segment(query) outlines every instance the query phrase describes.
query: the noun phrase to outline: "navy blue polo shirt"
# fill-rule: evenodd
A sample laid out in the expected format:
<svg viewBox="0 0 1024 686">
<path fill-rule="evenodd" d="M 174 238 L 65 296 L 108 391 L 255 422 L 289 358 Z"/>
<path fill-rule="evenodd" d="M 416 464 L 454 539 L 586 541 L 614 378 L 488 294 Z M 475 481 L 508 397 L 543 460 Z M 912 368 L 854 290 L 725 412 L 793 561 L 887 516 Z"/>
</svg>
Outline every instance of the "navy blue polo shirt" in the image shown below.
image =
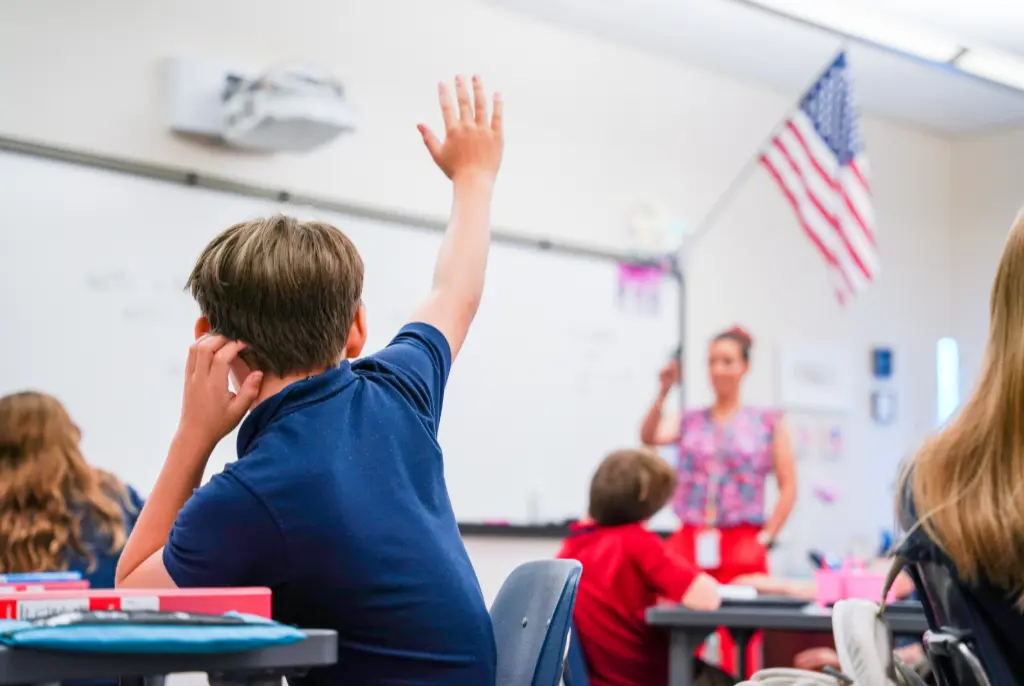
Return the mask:
<svg viewBox="0 0 1024 686">
<path fill-rule="evenodd" d="M 458 530 L 444 480 L 441 448 L 435 440 L 452 356 L 446 339 L 436 328 L 419 323 L 406 325 L 388 347 L 374 355 L 293 384 L 258 405 L 243 422 L 238 435 L 238 459 L 196 492 L 178 515 L 163 554 L 165 567 L 178 587 L 269 586 L 273 592 L 273 613 L 276 620 L 306 628 L 326 628 L 338 631 L 338 665 L 315 671 L 291 684 L 457 684 L 461 686 L 494 686 L 496 655 L 492 625 L 475 575 Z"/>
</svg>

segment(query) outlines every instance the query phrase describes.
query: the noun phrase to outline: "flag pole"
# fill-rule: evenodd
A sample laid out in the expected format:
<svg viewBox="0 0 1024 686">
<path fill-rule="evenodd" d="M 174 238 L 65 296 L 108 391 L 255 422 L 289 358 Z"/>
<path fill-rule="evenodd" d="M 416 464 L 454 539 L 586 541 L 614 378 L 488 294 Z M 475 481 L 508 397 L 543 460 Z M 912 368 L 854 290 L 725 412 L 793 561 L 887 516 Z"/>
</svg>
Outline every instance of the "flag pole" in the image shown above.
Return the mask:
<svg viewBox="0 0 1024 686">
<path fill-rule="evenodd" d="M 838 57 L 846 51 L 848 45 L 844 42 L 800 92 L 800 96 L 773 127 L 751 156 L 726 188 L 715 201 L 689 236 L 685 238 L 677 254 L 673 271 L 679 283 L 680 303 L 679 301 L 680 371 L 684 369 L 685 360 L 687 296 L 685 263 L 695 244 L 710 231 L 738 192 L 743 187 L 760 164 L 762 153 L 775 140 L 799 106 L 807 92 L 826 74 Z M 681 410 L 686 408 L 686 383 L 684 375 L 680 384 L 679 400 Z"/>
</svg>

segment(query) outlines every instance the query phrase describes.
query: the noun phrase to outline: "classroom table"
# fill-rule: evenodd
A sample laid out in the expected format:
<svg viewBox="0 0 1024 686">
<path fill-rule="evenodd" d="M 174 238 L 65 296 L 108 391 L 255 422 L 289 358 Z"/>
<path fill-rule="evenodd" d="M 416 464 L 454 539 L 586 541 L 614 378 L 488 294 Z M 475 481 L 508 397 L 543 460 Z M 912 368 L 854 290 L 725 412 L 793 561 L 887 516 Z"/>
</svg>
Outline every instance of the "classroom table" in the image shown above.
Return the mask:
<svg viewBox="0 0 1024 686">
<path fill-rule="evenodd" d="M 695 611 L 672 605 L 651 607 L 646 613 L 647 625 L 667 630 L 670 636 L 669 659 L 669 686 L 693 686 L 693 659 L 696 649 L 717 627 L 728 627 L 736 642 L 741 677 L 746 671 L 746 649 L 755 632 L 763 630 L 777 630 L 832 633 L 831 611 L 811 605 L 789 607 L 776 605 L 758 606 L 756 602 L 733 606 L 726 605 L 715 611 Z M 902 610 L 886 613 L 884 619 L 895 636 L 920 638 L 928 628 L 923 612 Z"/>
<path fill-rule="evenodd" d="M 271 647 L 240 652 L 217 654 L 138 654 L 80 653 L 0 647 L 0 686 L 55 684 L 59 682 L 120 677 L 158 677 L 168 674 L 188 672 L 204 672 L 209 675 L 211 685 L 244 684 L 252 686 L 277 686 L 283 676 L 301 675 L 309 668 L 335 665 L 337 658 L 337 633 L 329 630 L 306 630 L 306 640 L 291 645 Z"/>
</svg>

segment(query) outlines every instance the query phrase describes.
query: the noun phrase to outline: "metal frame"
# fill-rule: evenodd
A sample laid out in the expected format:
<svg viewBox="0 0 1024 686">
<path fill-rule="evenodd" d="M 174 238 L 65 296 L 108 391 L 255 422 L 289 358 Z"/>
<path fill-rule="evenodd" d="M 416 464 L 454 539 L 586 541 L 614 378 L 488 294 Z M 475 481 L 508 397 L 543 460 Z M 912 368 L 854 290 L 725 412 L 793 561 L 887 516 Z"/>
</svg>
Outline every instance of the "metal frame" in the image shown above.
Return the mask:
<svg viewBox="0 0 1024 686">
<path fill-rule="evenodd" d="M 131 160 L 119 157 L 70 149 L 11 137 L 0 136 L 0 151 L 40 158 L 93 168 L 180 185 L 219 191 L 235 195 L 306 206 L 360 218 L 399 224 L 416 229 L 444 232 L 447 227 L 447 219 L 390 210 L 366 205 L 350 203 L 322 196 L 310 195 L 273 187 L 248 183 L 192 170 Z M 637 253 L 599 249 L 573 243 L 542 238 L 525 237 L 522 232 L 496 227 L 491 230 L 495 242 L 550 251 L 579 257 L 621 262 L 643 263 L 652 261 Z"/>
<path fill-rule="evenodd" d="M 929 656 L 936 655 L 952 660 L 955 656 L 959 656 L 967 666 L 979 686 L 992 686 L 983 666 L 978 658 L 964 640 L 962 633 L 942 630 L 928 630 L 923 637 L 923 643 L 926 652 Z"/>
</svg>

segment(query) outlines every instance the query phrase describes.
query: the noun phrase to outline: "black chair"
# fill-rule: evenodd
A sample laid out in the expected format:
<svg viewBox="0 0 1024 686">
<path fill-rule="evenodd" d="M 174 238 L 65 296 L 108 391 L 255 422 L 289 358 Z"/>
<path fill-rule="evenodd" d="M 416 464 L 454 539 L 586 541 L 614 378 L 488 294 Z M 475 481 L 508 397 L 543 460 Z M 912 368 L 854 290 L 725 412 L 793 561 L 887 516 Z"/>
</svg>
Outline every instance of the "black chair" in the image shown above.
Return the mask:
<svg viewBox="0 0 1024 686">
<path fill-rule="evenodd" d="M 503 584 L 490 609 L 497 649 L 497 673 L 496 686 L 557 686 L 562 677 L 568 649 L 571 622 L 582 566 L 577 560 L 542 560 L 521 565 L 514 570 Z"/>
<path fill-rule="evenodd" d="M 1016 679 L 1014 666 L 1004 653 L 972 590 L 963 584 L 946 563 L 933 560 L 920 560 L 909 564 L 905 567 L 920 594 L 929 629 L 924 636 L 923 645 L 940 686 L 1012 686 L 1021 683 Z"/>
</svg>

